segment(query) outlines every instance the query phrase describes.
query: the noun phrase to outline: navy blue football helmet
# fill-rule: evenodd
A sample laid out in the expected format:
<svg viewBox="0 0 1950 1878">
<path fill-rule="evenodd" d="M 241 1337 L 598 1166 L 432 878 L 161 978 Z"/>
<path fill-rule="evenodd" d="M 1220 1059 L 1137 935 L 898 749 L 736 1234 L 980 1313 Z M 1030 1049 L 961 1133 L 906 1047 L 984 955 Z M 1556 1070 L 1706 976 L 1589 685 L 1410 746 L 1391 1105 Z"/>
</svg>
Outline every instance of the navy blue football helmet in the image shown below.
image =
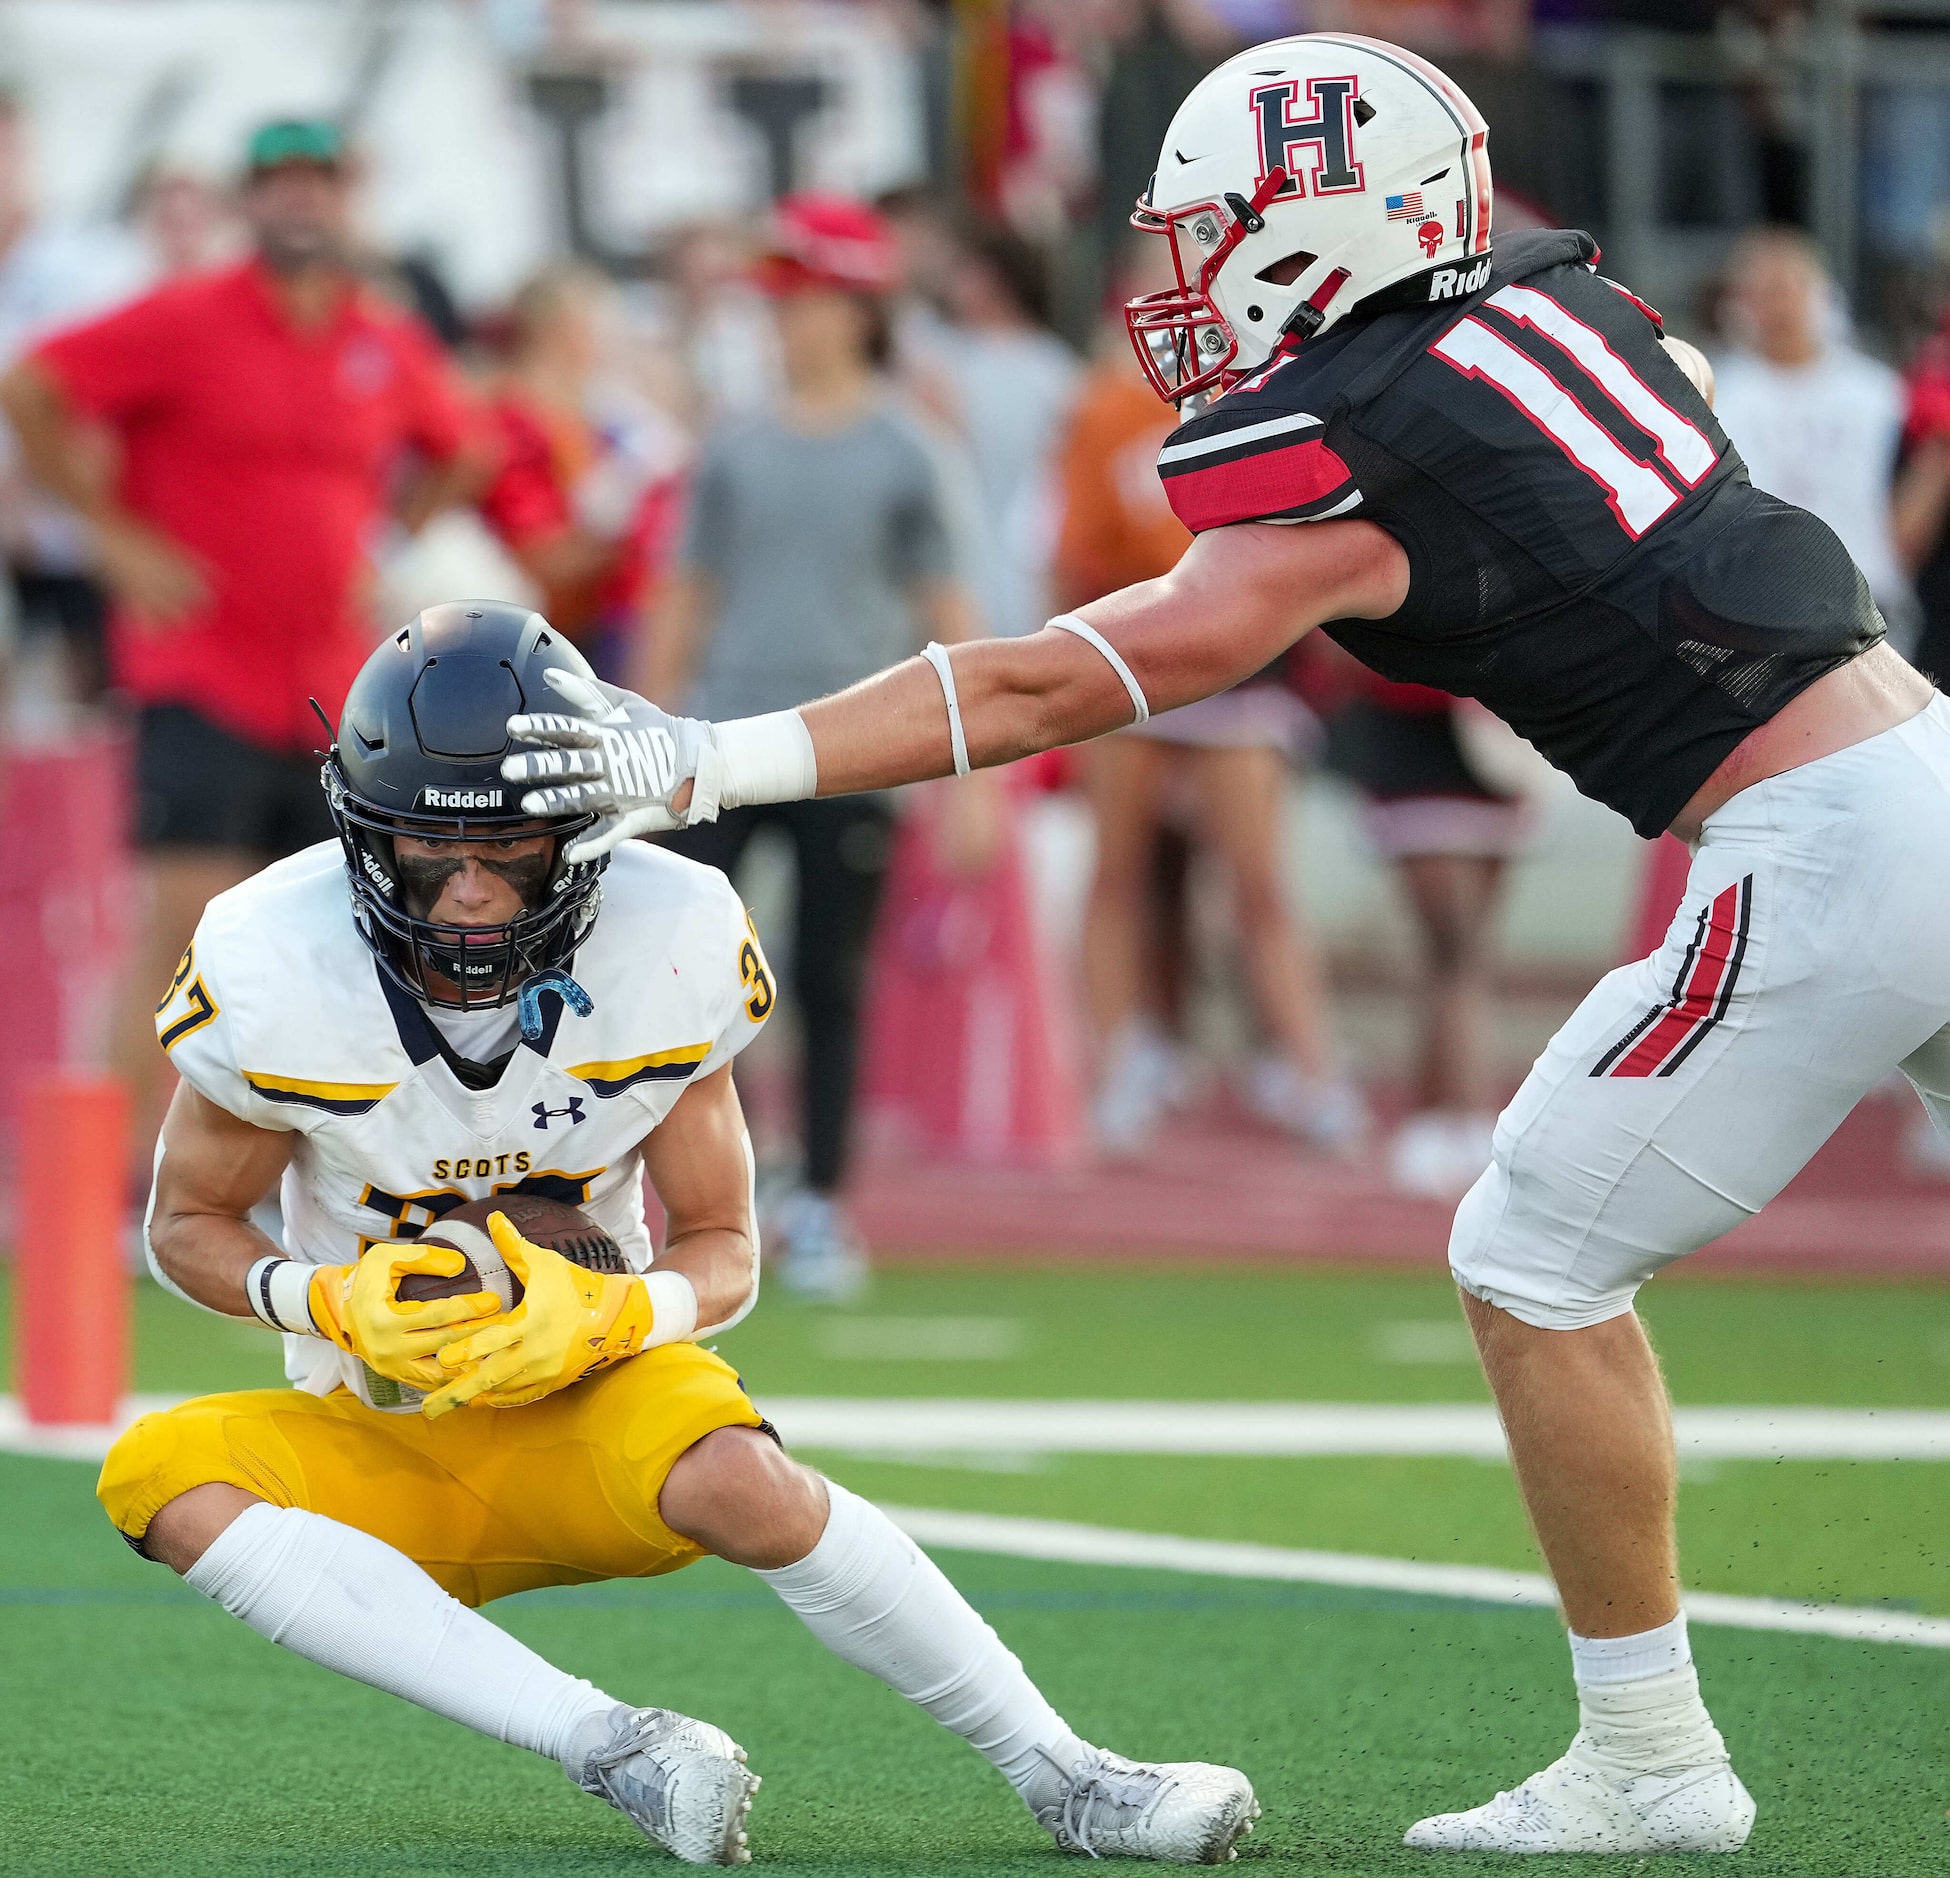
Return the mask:
<svg viewBox="0 0 1950 1878">
<path fill-rule="evenodd" d="M 563 850 L 596 819 L 590 814 L 538 818 L 521 812 L 519 791 L 500 775 L 509 715 L 560 708 L 542 673 L 551 667 L 594 678 L 580 652 L 537 612 L 505 602 L 457 601 L 428 608 L 374 651 L 350 689 L 322 780 L 345 855 L 357 926 L 385 973 L 418 999 L 465 1010 L 505 1006 L 537 974 L 565 966 L 597 918 L 607 857 L 571 865 Z M 479 928 L 438 925 L 425 916 L 434 897 L 395 852 L 401 835 L 438 841 L 552 837 L 546 860 L 505 874 L 523 892 L 524 911 L 506 925 Z"/>
</svg>

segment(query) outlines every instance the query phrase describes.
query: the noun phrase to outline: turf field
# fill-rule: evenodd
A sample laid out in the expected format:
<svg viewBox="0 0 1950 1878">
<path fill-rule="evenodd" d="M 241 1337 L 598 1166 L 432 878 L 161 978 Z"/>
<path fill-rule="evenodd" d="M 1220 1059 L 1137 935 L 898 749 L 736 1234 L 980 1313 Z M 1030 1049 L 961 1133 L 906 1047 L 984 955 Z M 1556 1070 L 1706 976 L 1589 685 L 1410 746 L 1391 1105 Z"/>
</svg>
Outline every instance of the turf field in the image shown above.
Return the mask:
<svg viewBox="0 0 1950 1878">
<path fill-rule="evenodd" d="M 127 1552 L 95 1514 L 86 1466 L 0 1456 L 0 1871 L 41 1873 L 515 1875 L 643 1869 L 655 1859 L 622 1821 L 574 1793 L 554 1770 L 284 1657 Z M 1481 1870 L 1503 1861 L 1409 1854 L 1396 1842 L 1418 1813 L 1486 1798 L 1562 1750 L 1572 1717 L 1562 1639 L 1549 1615 L 1386 1595 L 944 1553 L 942 1560 L 1083 1731 L 1144 1755 L 1232 1758 L 1254 1774 L 1268 1812 L 1247 1858 L 1284 1871 L 1347 1874 Z M 756 1393 L 1392 1402 L 1480 1400 L 1446 1287 L 1435 1277 L 1242 1270 L 1189 1273 L 1004 1268 L 895 1272 L 854 1312 L 801 1310 L 772 1297 L 724 1346 Z M 760 1586 L 710 1564 L 666 1581 L 537 1594 L 495 1607 L 496 1616 L 559 1661 L 632 1697 L 693 1709 L 733 1730 L 766 1778 L 753 1839 L 764 1864 L 801 1873 L 1024 1873 L 1062 1869 L 995 1776 L 883 1690 L 826 1658 Z M 1763 1809 L 1753 1844 L 1731 1870 L 1860 1878 L 1950 1870 L 1950 1652 L 1702 1627 L 1695 1635 L 1714 1706 Z M 888 1501 L 1448 1562 L 1536 1567 L 1506 1468 L 1465 1459 L 937 1456 L 926 1462 L 822 1456 L 838 1478 Z M 1950 1612 L 1950 1467 L 1741 1462 L 1701 1468 L 1682 1487 L 1688 1578 L 1697 1587 Z M 1950 1394 L 1950 1292 L 1919 1285 L 1667 1281 L 1646 1305 L 1679 1402 L 1935 1408 Z M 186 1392 L 276 1379 L 269 1341 L 142 1289 L 138 1386 Z M 1634 1862 L 1567 1860 L 1552 1873 L 1618 1872 Z M 1658 1861 L 1675 1875 L 1709 1861 Z"/>
</svg>

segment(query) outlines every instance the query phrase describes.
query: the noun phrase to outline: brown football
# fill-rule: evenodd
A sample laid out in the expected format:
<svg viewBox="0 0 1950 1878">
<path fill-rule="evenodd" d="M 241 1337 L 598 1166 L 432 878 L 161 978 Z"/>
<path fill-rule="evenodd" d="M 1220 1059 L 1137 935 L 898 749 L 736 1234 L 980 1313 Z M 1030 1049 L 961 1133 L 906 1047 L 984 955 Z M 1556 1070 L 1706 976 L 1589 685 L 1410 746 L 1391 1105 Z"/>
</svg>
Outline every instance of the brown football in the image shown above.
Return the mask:
<svg viewBox="0 0 1950 1878">
<path fill-rule="evenodd" d="M 453 1246 L 467 1258 L 466 1268 L 455 1277 L 408 1273 L 398 1284 L 396 1295 L 404 1302 L 419 1302 L 471 1293 L 484 1289 L 473 1253 L 499 1260 L 487 1238 L 489 1217 L 501 1212 L 525 1239 L 555 1251 L 585 1269 L 618 1274 L 630 1269 L 613 1239 L 576 1206 L 539 1195 L 512 1193 L 468 1203 L 442 1216 L 420 1234 L 420 1241 Z M 511 1296 L 508 1307 L 520 1302 L 521 1284 L 508 1273 Z"/>
</svg>

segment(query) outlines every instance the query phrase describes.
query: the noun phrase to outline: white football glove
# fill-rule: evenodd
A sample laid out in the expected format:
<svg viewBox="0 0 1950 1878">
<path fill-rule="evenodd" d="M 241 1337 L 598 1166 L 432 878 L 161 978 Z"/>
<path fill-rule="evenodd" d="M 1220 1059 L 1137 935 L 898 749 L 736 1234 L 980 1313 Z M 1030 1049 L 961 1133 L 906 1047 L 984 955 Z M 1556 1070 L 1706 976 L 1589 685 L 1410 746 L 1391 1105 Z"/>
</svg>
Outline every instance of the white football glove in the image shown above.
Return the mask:
<svg viewBox="0 0 1950 1878">
<path fill-rule="evenodd" d="M 674 716 L 628 690 L 557 668 L 545 671 L 545 679 L 575 714 L 516 714 L 507 721 L 511 739 L 543 747 L 503 758 L 502 775 L 513 784 L 546 784 L 523 795 L 521 805 L 528 814 L 554 816 L 594 812 L 600 819 L 565 852 L 571 863 L 597 858 L 631 837 L 717 819 L 723 772 L 713 725 L 703 720 Z M 681 814 L 670 807 L 672 798 L 686 781 L 694 783 L 692 799 Z"/>
</svg>

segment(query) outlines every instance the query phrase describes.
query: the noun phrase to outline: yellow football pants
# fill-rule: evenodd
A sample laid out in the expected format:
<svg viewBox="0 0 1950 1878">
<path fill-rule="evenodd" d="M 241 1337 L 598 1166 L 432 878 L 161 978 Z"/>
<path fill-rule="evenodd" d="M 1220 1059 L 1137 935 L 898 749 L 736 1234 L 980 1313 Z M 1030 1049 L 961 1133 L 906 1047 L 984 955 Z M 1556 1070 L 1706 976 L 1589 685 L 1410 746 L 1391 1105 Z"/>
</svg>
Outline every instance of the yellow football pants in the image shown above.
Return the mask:
<svg viewBox="0 0 1950 1878">
<path fill-rule="evenodd" d="M 680 1454 L 714 1429 L 762 1423 L 730 1366 L 694 1344 L 661 1345 L 535 1403 L 514 1409 L 463 1409 L 436 1420 L 369 1409 L 345 1389 L 320 1397 L 288 1388 L 204 1396 L 137 1420 L 110 1449 L 96 1491 L 114 1525 L 139 1541 L 158 1509 L 196 1485 L 225 1481 L 278 1506 L 312 1510 L 373 1535 L 413 1558 L 456 1599 L 473 1606 L 532 1587 L 661 1574 L 693 1563 L 703 1550 L 665 1525 L 657 1508 L 662 1485 Z"/>
</svg>

